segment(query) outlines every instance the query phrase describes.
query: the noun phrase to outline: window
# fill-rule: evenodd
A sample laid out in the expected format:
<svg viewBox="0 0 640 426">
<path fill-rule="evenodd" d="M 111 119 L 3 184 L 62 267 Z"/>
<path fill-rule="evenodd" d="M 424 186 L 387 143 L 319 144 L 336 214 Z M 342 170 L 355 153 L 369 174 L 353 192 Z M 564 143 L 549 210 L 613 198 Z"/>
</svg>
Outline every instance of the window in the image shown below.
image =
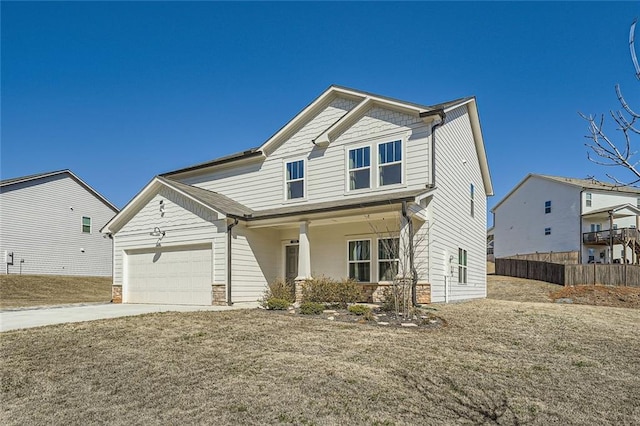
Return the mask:
<svg viewBox="0 0 640 426">
<path fill-rule="evenodd" d="M 399 238 L 378 239 L 378 269 L 379 281 L 393 281 L 398 273 L 399 257 Z"/>
<path fill-rule="evenodd" d="M 470 213 L 471 217 L 474 217 L 474 195 L 475 189 L 473 184 L 470 184 Z"/>
<path fill-rule="evenodd" d="M 551 229 L 552 228 L 548 227 L 544 229 L 544 234 L 547 235 L 551 235 Z"/>
<path fill-rule="evenodd" d="M 592 205 L 592 193 L 586 193 L 586 207 L 591 207 Z M 640 203 L 640 199 L 639 197 L 639 201 Z"/>
<path fill-rule="evenodd" d="M 379 178 L 379 186 L 398 184 L 402 182 L 402 145 L 400 140 L 391 142 L 378 144 L 378 156 Z"/>
<path fill-rule="evenodd" d="M 551 201 L 546 201 L 545 204 L 545 214 L 551 213 Z"/>
<path fill-rule="evenodd" d="M 370 242 L 369 240 L 361 240 L 357 241 L 348 241 L 348 248 L 349 278 L 354 279 L 360 282 L 370 282 L 371 257 Z"/>
<path fill-rule="evenodd" d="M 613 224 L 613 229 L 616 230 L 618 229 L 618 224 Z"/>
<path fill-rule="evenodd" d="M 91 233 L 91 218 L 89 217 L 84 217 L 83 215 L 82 220 L 82 233 Z"/>
<path fill-rule="evenodd" d="M 289 199 L 304 198 L 304 160 L 295 161 L 286 163 L 286 192 L 287 190 L 286 198 Z"/>
<path fill-rule="evenodd" d="M 597 232 L 601 230 L 601 224 L 590 224 L 590 231 L 593 232 Z"/>
<path fill-rule="evenodd" d="M 638 197 L 636 201 L 636 204 L 637 208 L 640 208 L 640 197 Z"/>
<path fill-rule="evenodd" d="M 458 282 L 467 284 L 467 251 L 463 249 L 459 248 L 458 265 Z"/>
<path fill-rule="evenodd" d="M 370 188 L 370 146 L 349 150 L 349 189 L 354 190 L 366 188 Z"/>
</svg>

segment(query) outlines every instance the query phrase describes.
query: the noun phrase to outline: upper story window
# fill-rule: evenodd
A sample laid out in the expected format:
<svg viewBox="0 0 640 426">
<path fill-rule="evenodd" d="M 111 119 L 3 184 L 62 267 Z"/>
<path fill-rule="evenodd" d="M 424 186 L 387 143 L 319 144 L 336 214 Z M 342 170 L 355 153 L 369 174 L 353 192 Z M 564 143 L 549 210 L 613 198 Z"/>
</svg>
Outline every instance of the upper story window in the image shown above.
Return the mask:
<svg viewBox="0 0 640 426">
<path fill-rule="evenodd" d="M 402 145 L 400 140 L 391 142 L 378 144 L 379 185 L 383 186 L 387 185 L 398 184 L 402 182 Z"/>
<path fill-rule="evenodd" d="M 551 213 L 551 201 L 545 201 L 545 214 Z"/>
<path fill-rule="evenodd" d="M 378 269 L 379 281 L 393 281 L 398 273 L 399 257 L 399 238 L 385 238 L 378 240 Z"/>
<path fill-rule="evenodd" d="M 89 217 L 84 217 L 83 215 L 82 220 L 82 233 L 91 233 L 91 218 Z"/>
<path fill-rule="evenodd" d="M 349 150 L 349 189 L 352 190 L 370 188 L 370 169 L 371 165 L 370 156 L 370 147 L 368 146 L 358 148 Z"/>
<path fill-rule="evenodd" d="M 546 227 L 544 230 L 544 234 L 547 235 L 551 235 L 551 229 L 550 227 Z"/>
<path fill-rule="evenodd" d="M 356 240 L 348 242 L 348 252 L 349 278 L 353 279 L 360 282 L 370 282 L 371 276 L 371 240 Z"/>
<path fill-rule="evenodd" d="M 475 189 L 473 184 L 470 184 L 470 213 L 471 217 L 474 217 L 475 206 L 474 205 L 474 195 Z"/>
<path fill-rule="evenodd" d="M 591 207 L 592 205 L 592 193 L 588 193 L 590 192 L 586 193 L 586 207 Z M 640 202 L 640 197 L 638 200 L 639 204 Z"/>
<path fill-rule="evenodd" d="M 286 198 L 291 199 L 304 198 L 304 160 L 299 160 L 286 163 Z"/>
<path fill-rule="evenodd" d="M 467 283 L 467 251 L 459 247 L 458 268 L 458 283 Z"/>
<path fill-rule="evenodd" d="M 640 208 L 640 197 L 638 197 L 637 200 L 637 207 Z"/>
</svg>

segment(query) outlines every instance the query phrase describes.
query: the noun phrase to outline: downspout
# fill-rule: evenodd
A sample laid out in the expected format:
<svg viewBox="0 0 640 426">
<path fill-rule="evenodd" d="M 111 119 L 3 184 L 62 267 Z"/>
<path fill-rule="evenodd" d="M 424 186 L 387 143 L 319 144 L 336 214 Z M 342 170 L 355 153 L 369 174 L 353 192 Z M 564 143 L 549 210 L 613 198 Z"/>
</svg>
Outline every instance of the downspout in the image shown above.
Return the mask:
<svg viewBox="0 0 640 426">
<path fill-rule="evenodd" d="M 429 187 L 435 187 L 436 181 L 436 135 L 435 130 L 440 127 L 445 123 L 446 115 L 443 109 L 436 112 L 441 117 L 440 121 L 432 125 L 431 130 L 432 143 L 431 150 L 431 179 Z"/>
<path fill-rule="evenodd" d="M 411 218 L 407 212 L 407 202 L 402 200 L 402 216 L 407 220 L 409 237 L 409 267 L 411 272 L 412 280 L 411 294 L 413 306 L 418 306 L 417 299 L 417 280 L 418 282 L 417 273 L 414 263 L 413 231 L 413 223 Z"/>
<path fill-rule="evenodd" d="M 239 219 L 235 218 L 233 223 L 227 224 L 227 298 L 227 305 L 230 306 L 232 305 L 231 296 L 231 289 L 232 269 L 231 271 L 232 263 L 232 229 L 238 224 L 238 220 Z"/>
</svg>

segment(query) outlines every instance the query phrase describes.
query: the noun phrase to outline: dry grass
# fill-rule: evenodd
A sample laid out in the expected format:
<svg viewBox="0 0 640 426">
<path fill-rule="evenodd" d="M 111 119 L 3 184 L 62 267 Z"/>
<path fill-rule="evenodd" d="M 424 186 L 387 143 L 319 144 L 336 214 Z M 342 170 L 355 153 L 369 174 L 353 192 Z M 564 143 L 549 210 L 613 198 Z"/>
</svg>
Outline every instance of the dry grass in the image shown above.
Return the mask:
<svg viewBox="0 0 640 426">
<path fill-rule="evenodd" d="M 550 295 L 553 292 L 563 288 L 562 286 L 541 281 L 532 280 L 513 277 L 494 275 L 487 275 L 487 297 L 491 299 L 504 300 L 522 302 L 552 302 Z"/>
<path fill-rule="evenodd" d="M 111 300 L 111 277 L 85 277 L 26 275 L 1 275 L 0 280 L 0 308 L 53 305 L 75 303 L 100 302 L 107 302 Z"/>
<path fill-rule="evenodd" d="M 321 424 L 518 424 L 640 424 L 640 332 L 640 310 L 571 305 L 485 300 L 435 307 L 450 326 L 430 331 L 393 329 L 290 316 L 258 310 L 247 311 L 156 314 L 3 333 L 1 341 L 2 424 Z"/>
</svg>

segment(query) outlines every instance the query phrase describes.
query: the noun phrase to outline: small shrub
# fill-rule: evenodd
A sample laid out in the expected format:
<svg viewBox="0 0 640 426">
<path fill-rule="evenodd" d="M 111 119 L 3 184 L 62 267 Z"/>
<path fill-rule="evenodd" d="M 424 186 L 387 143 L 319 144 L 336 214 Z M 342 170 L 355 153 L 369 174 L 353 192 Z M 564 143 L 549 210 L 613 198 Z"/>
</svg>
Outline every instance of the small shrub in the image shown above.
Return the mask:
<svg viewBox="0 0 640 426">
<path fill-rule="evenodd" d="M 370 309 L 369 311 L 362 315 L 363 320 L 368 321 L 375 321 L 375 318 L 373 313 Z"/>
<path fill-rule="evenodd" d="M 318 315 L 322 313 L 324 309 L 324 305 L 322 303 L 312 302 L 303 302 L 300 306 L 300 313 L 306 315 Z"/>
<path fill-rule="evenodd" d="M 353 314 L 360 316 L 364 315 L 371 312 L 371 308 L 368 308 L 370 307 L 363 305 L 358 304 L 354 305 L 351 305 L 348 307 L 348 311 Z"/>
<path fill-rule="evenodd" d="M 266 308 L 270 310 L 286 310 L 291 304 L 290 302 L 286 300 L 273 297 L 266 300 Z"/>
<path fill-rule="evenodd" d="M 387 312 L 394 312 L 397 308 L 397 312 L 405 312 L 405 298 L 402 297 L 402 289 L 398 287 L 395 288 L 395 292 L 393 286 L 383 288 L 381 296 L 380 309 Z M 410 304 L 410 300 L 406 301 Z"/>
<path fill-rule="evenodd" d="M 278 279 L 273 282 L 268 284 L 268 287 L 265 291 L 261 302 L 263 306 L 269 309 L 268 302 L 271 299 L 277 299 L 281 300 L 286 301 L 290 304 L 295 302 L 295 297 L 294 286 L 289 283 L 283 279 Z"/>
<path fill-rule="evenodd" d="M 342 308 L 346 308 L 348 304 L 356 302 L 360 296 L 360 289 L 356 282 L 352 280 L 348 280 L 336 281 L 324 276 L 320 276 L 306 281 L 302 288 L 302 302 L 308 302 L 327 303 Z"/>
</svg>

